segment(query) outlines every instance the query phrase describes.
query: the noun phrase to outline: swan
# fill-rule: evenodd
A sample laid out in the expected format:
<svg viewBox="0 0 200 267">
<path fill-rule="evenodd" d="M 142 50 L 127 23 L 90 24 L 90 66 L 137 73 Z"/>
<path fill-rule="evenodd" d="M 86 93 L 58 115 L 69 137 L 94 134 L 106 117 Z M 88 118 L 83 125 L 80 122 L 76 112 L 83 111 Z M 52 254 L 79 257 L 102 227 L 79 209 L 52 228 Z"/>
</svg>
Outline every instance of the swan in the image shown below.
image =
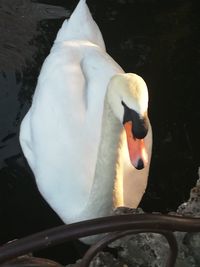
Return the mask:
<svg viewBox="0 0 200 267">
<path fill-rule="evenodd" d="M 104 41 L 97 25 L 91 15 L 85 0 L 80 0 L 69 20 L 65 20 L 57 35 L 49 55 L 44 62 L 40 73 L 30 109 L 25 116 L 20 127 L 20 143 L 24 154 L 34 174 L 39 191 L 49 204 L 65 223 L 69 223 L 109 215 L 114 207 L 125 206 L 135 208 L 137 207 L 146 188 L 152 149 L 152 133 L 151 126 L 148 116 L 148 92 L 146 84 L 140 76 L 132 73 L 125 73 L 119 65 L 106 53 Z"/>
</svg>

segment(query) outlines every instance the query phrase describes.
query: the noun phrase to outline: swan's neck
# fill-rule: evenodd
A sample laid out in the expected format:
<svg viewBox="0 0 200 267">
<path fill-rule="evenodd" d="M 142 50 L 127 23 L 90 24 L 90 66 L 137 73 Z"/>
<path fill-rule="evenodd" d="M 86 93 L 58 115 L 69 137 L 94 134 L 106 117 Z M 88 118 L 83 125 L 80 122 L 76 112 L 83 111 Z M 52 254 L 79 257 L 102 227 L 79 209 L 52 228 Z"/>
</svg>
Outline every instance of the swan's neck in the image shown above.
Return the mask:
<svg viewBox="0 0 200 267">
<path fill-rule="evenodd" d="M 113 203 L 113 190 L 114 186 L 115 178 L 118 172 L 119 165 L 118 158 L 118 149 L 120 137 L 121 129 L 122 127 L 120 122 L 114 115 L 107 101 L 105 101 L 104 111 L 103 115 L 102 126 L 101 139 L 99 147 L 97 160 L 94 179 L 89 198 L 88 204 L 86 209 L 86 213 L 91 213 L 86 215 L 90 217 L 99 217 L 109 215 L 112 209 Z"/>
</svg>

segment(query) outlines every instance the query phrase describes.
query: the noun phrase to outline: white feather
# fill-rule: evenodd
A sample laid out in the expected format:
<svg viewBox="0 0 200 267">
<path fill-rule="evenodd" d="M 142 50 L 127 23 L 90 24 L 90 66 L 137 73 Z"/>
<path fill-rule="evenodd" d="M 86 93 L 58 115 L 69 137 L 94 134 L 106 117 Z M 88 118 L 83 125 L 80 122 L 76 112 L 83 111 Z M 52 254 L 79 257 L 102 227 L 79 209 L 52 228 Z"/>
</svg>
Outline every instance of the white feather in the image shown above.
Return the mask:
<svg viewBox="0 0 200 267">
<path fill-rule="evenodd" d="M 93 19 L 84 0 L 81 0 L 69 20 L 64 22 L 59 32 L 49 55 L 45 61 L 38 79 L 38 83 L 34 95 L 32 105 L 21 125 L 20 142 L 26 158 L 34 174 L 40 192 L 65 223 L 69 223 L 90 218 L 108 215 L 114 205 L 125 205 L 133 207 L 137 206 L 146 188 L 149 165 L 143 171 L 136 171 L 130 163 L 126 141 L 121 122 L 122 115 L 115 114 L 106 101 L 104 106 L 105 96 L 109 82 L 114 75 L 124 73 L 121 68 L 105 51 L 105 45 L 100 31 Z M 151 155 L 151 128 L 145 142 L 148 147 L 149 159 Z M 124 97 L 129 98 L 125 91 Z M 120 105 L 115 103 L 112 105 Z"/>
</svg>

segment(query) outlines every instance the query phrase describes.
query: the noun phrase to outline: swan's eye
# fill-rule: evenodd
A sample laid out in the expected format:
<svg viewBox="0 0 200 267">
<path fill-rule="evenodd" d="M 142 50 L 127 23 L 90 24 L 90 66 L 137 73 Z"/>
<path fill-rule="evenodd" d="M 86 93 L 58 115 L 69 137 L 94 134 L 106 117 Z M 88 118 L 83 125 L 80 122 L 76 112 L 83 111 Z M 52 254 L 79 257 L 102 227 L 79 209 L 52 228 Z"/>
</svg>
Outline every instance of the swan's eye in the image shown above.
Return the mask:
<svg viewBox="0 0 200 267">
<path fill-rule="evenodd" d="M 132 132 L 134 137 L 138 139 L 142 139 L 147 135 L 148 129 L 148 123 L 146 118 L 140 116 L 136 111 L 131 109 L 122 101 L 122 105 L 124 106 L 124 110 L 123 123 L 124 124 L 129 121 L 132 122 Z"/>
</svg>

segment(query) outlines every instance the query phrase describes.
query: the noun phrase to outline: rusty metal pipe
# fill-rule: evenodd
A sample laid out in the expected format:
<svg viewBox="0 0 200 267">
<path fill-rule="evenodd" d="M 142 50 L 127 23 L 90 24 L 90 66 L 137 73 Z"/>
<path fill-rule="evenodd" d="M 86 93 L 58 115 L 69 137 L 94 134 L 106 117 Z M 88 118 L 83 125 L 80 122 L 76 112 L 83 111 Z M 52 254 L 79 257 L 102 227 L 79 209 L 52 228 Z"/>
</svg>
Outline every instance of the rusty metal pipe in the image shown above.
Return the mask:
<svg viewBox="0 0 200 267">
<path fill-rule="evenodd" d="M 144 231 L 149 228 L 156 231 L 161 230 L 171 231 L 196 232 L 200 231 L 200 218 L 196 218 L 176 216 L 167 215 L 149 214 L 128 214 L 126 215 L 119 215 L 106 217 L 90 220 L 80 222 L 67 225 L 64 225 L 47 230 L 12 242 L 5 245 L 0 248 L 0 263 L 5 261 L 30 252 L 36 251 L 59 244 L 63 243 L 70 240 L 93 235 L 103 233 L 132 230 L 133 229 L 140 229 Z"/>
</svg>

